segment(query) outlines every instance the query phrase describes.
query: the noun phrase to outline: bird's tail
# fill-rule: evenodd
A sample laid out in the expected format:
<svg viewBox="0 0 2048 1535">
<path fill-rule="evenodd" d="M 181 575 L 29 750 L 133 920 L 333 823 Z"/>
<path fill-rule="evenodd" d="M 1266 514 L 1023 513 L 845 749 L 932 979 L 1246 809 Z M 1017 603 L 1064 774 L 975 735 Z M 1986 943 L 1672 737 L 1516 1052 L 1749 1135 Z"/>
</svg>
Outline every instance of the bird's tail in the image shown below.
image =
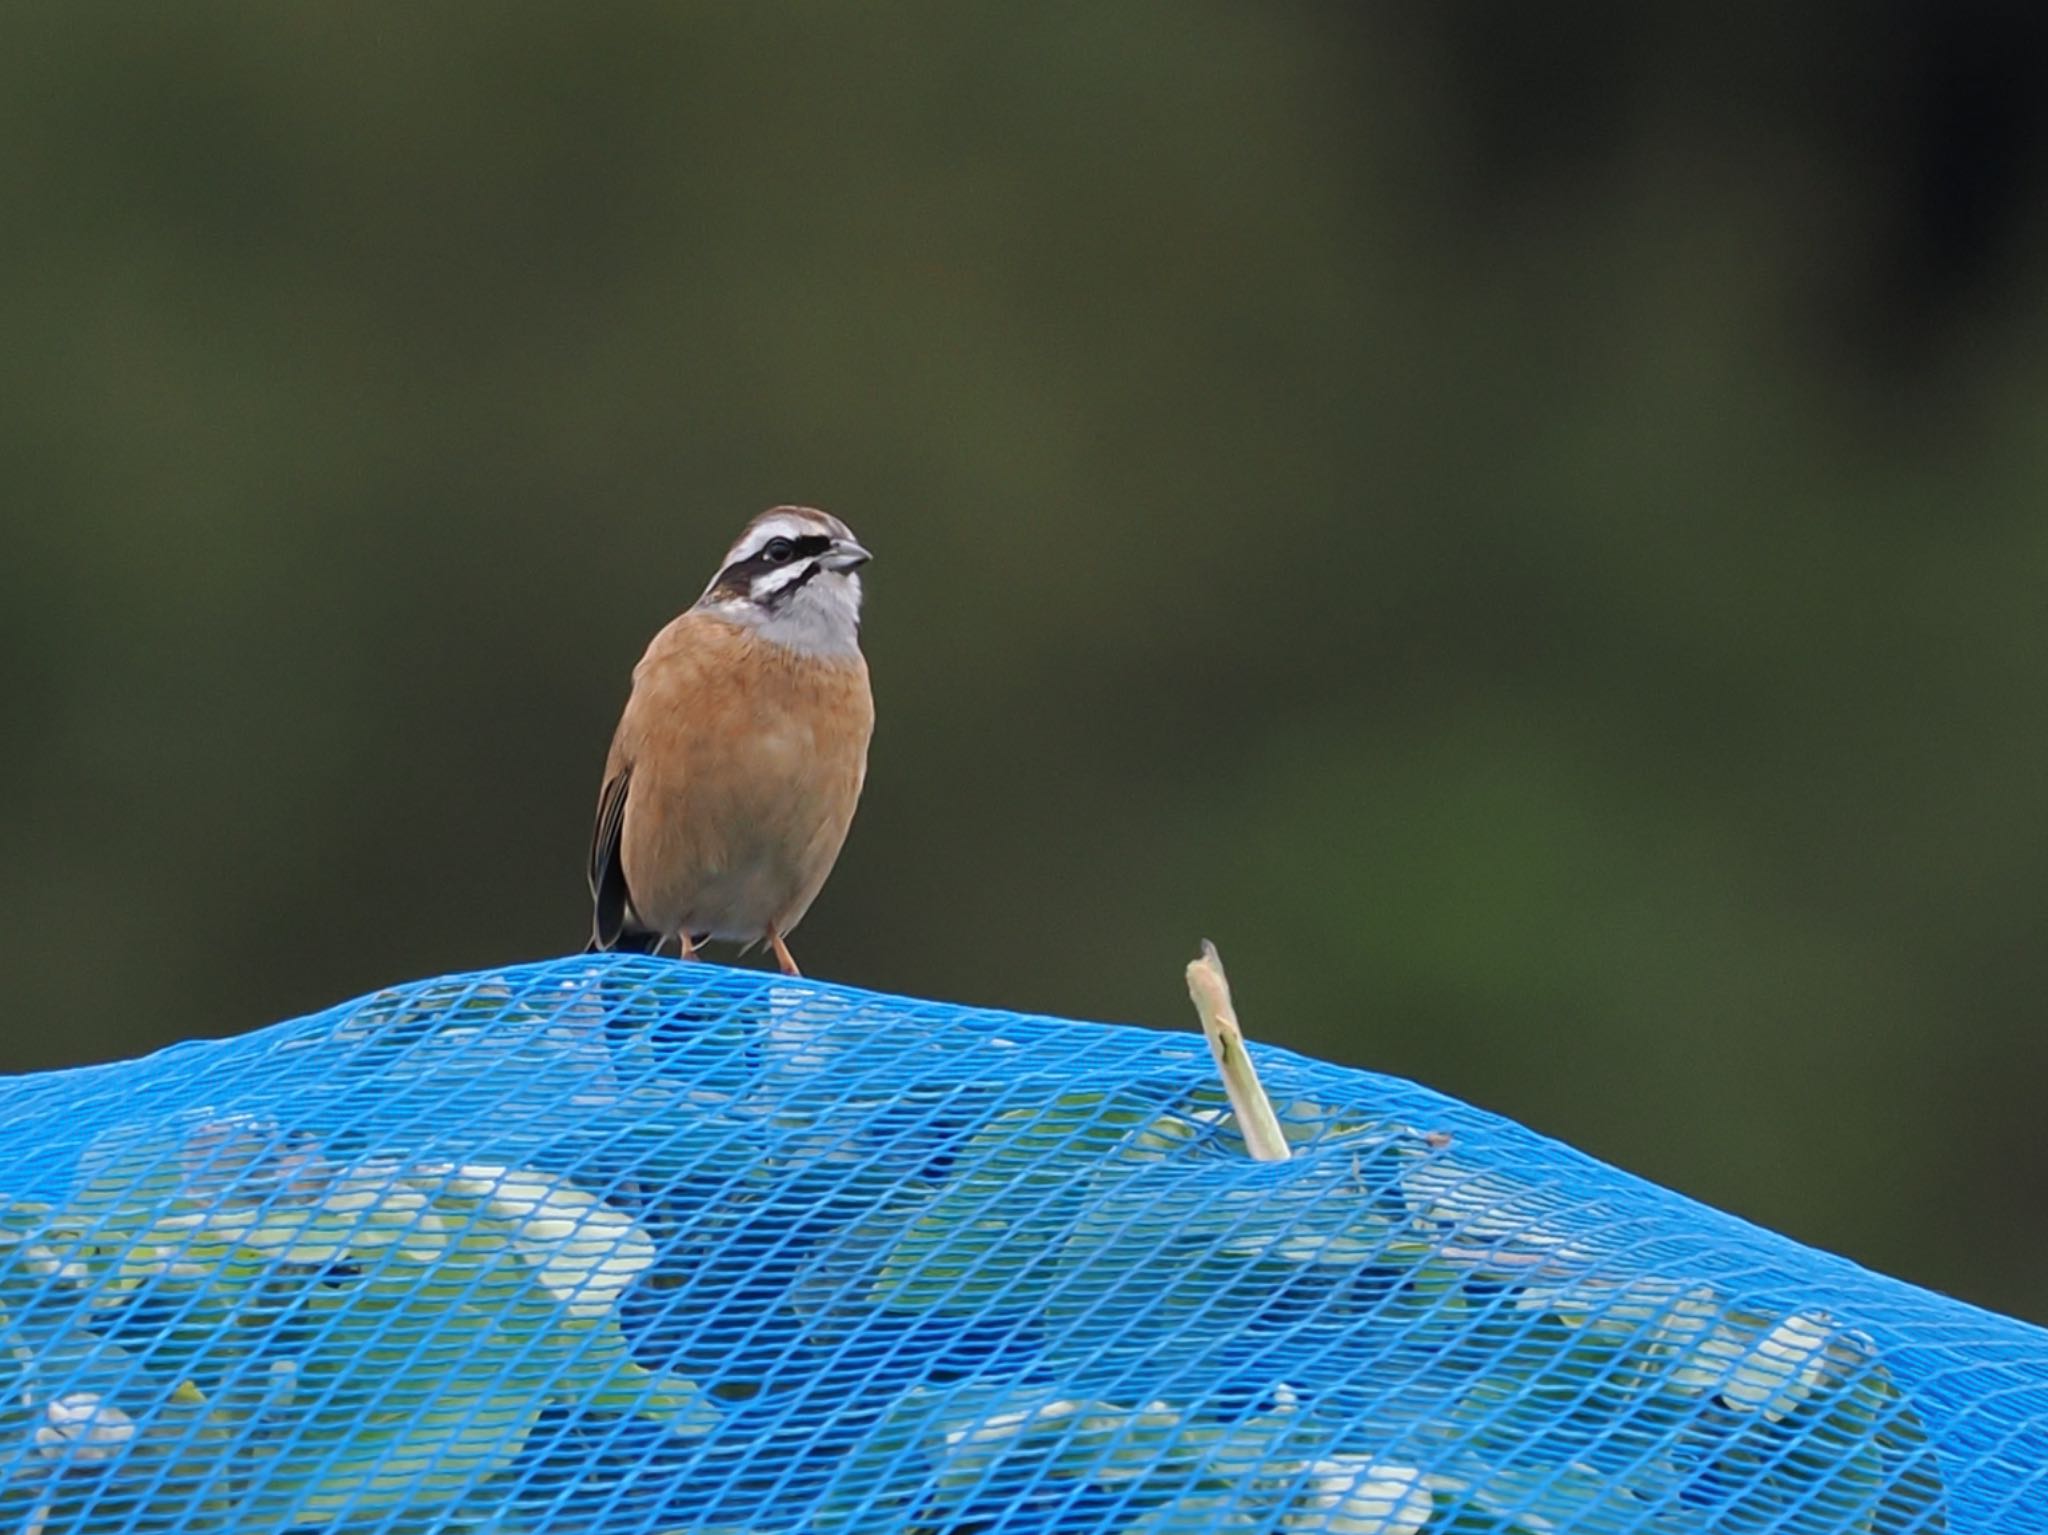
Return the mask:
<svg viewBox="0 0 2048 1535">
<path fill-rule="evenodd" d="M 656 934 L 622 930 L 607 943 L 594 933 L 587 942 L 584 950 L 586 954 L 609 951 L 623 953 L 652 954 L 657 953 L 661 940 Z"/>
</svg>

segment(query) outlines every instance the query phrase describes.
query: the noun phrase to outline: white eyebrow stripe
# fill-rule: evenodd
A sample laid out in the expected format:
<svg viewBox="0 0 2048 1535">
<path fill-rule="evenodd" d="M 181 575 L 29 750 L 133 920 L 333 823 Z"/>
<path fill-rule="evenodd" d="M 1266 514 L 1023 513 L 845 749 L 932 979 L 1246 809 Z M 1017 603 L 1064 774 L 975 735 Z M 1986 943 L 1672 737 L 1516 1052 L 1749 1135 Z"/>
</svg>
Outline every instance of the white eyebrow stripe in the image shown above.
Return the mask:
<svg viewBox="0 0 2048 1535">
<path fill-rule="evenodd" d="M 729 551 L 724 562 L 727 567 L 758 555 L 776 537 L 795 539 L 812 536 L 832 536 L 830 530 L 813 519 L 785 515 L 772 518 L 755 526 Z"/>
</svg>

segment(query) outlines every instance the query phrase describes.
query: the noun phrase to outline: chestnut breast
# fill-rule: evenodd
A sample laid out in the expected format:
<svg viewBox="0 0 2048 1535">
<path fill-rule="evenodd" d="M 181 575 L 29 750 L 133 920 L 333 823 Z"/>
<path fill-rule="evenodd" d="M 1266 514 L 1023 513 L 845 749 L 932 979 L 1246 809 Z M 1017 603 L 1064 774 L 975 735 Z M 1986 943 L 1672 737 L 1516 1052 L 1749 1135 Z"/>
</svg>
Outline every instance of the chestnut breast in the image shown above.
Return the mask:
<svg viewBox="0 0 2048 1535">
<path fill-rule="evenodd" d="M 614 744 L 612 772 L 629 762 L 633 771 L 620 848 L 630 901 L 641 923 L 659 932 L 685 931 L 742 942 L 762 937 L 770 924 L 786 935 L 799 922 L 839 855 L 862 787 L 874 715 L 867 670 L 862 657 L 804 654 L 763 639 L 749 629 L 708 614 L 690 612 L 658 634 L 636 671 L 633 692 Z"/>
</svg>

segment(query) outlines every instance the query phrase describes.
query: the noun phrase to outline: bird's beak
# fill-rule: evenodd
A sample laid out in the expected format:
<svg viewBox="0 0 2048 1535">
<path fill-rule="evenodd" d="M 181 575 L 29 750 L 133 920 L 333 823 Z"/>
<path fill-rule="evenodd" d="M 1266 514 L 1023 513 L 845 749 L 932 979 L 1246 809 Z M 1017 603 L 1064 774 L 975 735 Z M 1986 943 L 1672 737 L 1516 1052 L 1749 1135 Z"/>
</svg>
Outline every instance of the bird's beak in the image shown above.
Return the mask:
<svg viewBox="0 0 2048 1535">
<path fill-rule="evenodd" d="M 851 571 L 868 562 L 872 557 L 869 551 L 852 539 L 836 539 L 821 561 L 826 569 L 837 572 Z"/>
</svg>

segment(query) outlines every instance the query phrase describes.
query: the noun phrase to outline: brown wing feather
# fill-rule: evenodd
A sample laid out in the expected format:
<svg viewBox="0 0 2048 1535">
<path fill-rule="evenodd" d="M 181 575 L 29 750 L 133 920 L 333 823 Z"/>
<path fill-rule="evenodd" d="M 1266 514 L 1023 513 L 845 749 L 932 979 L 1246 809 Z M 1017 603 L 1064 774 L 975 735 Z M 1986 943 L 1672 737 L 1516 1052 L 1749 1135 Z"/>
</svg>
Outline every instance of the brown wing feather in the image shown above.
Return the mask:
<svg viewBox="0 0 2048 1535">
<path fill-rule="evenodd" d="M 654 638 L 634 670 L 633 684 L 611 743 L 593 831 L 588 876 L 593 903 L 592 934 L 588 948 L 656 952 L 664 936 L 645 927 L 626 876 L 626 812 L 636 765 L 646 763 L 642 792 L 661 790 L 662 741 L 649 739 L 650 724 L 676 712 L 675 679 L 696 669 L 677 665 L 690 655 L 689 634 L 698 615 L 687 613 L 670 622 Z M 644 864 L 644 851 L 635 863 Z"/>
<path fill-rule="evenodd" d="M 588 881 L 593 901 L 593 921 L 590 951 L 617 948 L 625 931 L 629 897 L 620 846 L 632 770 L 629 763 L 606 781 L 600 793 L 589 858 Z"/>
</svg>

